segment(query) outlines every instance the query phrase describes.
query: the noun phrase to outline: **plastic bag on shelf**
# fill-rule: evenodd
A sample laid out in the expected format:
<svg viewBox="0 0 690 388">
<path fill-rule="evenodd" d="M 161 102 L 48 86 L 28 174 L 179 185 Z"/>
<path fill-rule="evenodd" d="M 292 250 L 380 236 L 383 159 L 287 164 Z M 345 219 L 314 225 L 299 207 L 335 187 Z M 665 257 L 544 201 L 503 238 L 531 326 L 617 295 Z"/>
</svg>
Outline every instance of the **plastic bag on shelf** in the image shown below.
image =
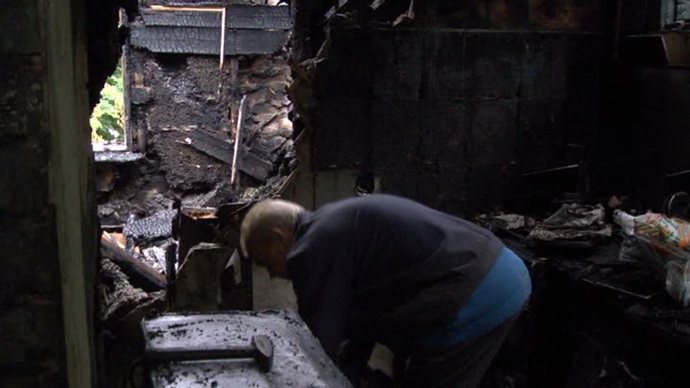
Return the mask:
<svg viewBox="0 0 690 388">
<path fill-rule="evenodd" d="M 690 260 L 672 260 L 666 264 L 667 271 L 666 280 L 666 290 L 669 295 L 681 303 L 684 308 L 690 306 Z"/>
<path fill-rule="evenodd" d="M 650 213 L 639 216 L 633 216 L 617 210 L 614 214 L 614 221 L 621 226 L 624 239 L 619 256 L 621 260 L 638 262 L 651 267 L 656 270 L 660 280 L 664 280 L 667 293 L 685 307 L 690 306 L 690 223 L 681 219 L 668 217 L 660 214 Z"/>
</svg>

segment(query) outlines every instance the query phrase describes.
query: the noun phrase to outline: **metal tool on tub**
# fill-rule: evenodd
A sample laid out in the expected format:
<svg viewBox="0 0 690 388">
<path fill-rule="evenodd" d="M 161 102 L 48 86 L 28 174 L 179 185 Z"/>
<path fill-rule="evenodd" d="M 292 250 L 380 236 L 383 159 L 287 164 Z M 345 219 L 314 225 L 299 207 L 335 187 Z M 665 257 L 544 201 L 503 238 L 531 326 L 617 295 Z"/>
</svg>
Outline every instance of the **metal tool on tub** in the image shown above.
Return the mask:
<svg viewBox="0 0 690 388">
<path fill-rule="evenodd" d="M 169 313 L 144 318 L 140 323 L 144 342 L 144 386 L 151 388 L 176 388 L 193 387 L 200 388 L 243 387 L 270 388 L 305 387 L 352 388 L 351 384 L 327 355 L 302 319 L 292 310 L 239 311 L 235 310 L 206 313 Z M 171 359 L 170 349 L 179 350 L 177 359 Z M 235 350 L 215 352 L 216 349 L 243 348 L 239 353 Z M 198 354 L 198 351 L 210 349 L 214 352 Z M 272 364 L 266 362 L 259 368 L 259 363 L 272 360 Z M 244 357 L 252 357 L 245 362 Z"/>
<path fill-rule="evenodd" d="M 193 349 L 187 348 L 167 348 L 147 349 L 145 353 L 146 359 L 151 362 L 192 361 L 209 360 L 221 360 L 251 358 L 255 359 L 260 368 L 265 372 L 269 372 L 273 366 L 274 347 L 270 337 L 263 335 L 257 335 L 252 337 L 250 345 L 246 346 L 224 347 L 206 347 Z"/>
</svg>

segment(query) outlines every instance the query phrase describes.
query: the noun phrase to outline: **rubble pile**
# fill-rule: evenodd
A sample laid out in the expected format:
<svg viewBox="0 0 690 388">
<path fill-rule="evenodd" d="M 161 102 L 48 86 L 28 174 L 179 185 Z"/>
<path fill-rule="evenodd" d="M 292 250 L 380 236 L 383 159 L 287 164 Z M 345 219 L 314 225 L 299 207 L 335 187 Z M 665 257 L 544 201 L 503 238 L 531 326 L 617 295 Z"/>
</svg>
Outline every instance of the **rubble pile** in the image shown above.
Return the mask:
<svg viewBox="0 0 690 388">
<path fill-rule="evenodd" d="M 162 58 L 142 50 L 134 50 L 131 61 L 140 64 L 151 95 L 146 102 L 133 105 L 132 122 L 147 127 L 147 152 L 136 158 L 111 157 L 100 159 L 97 180 L 101 181 L 98 210 L 102 225 L 123 233 L 127 237 L 126 252 L 149 264 L 160 273 L 165 273 L 165 252 L 172 242 L 172 221 L 177 211 L 173 208 L 176 203 L 183 207 L 199 208 L 218 207 L 225 203 L 237 201 L 250 202 L 274 195 L 284 184 L 297 163 L 292 138 L 292 123 L 288 117 L 291 108 L 286 89 L 291 79 L 286 53 L 238 58 L 235 84 L 231 85 L 231 69 L 220 75 L 223 88 L 218 90 L 217 58 L 188 56 Z M 245 96 L 242 124 L 238 182 L 231 183 L 238 104 L 238 96 Z"/>
</svg>

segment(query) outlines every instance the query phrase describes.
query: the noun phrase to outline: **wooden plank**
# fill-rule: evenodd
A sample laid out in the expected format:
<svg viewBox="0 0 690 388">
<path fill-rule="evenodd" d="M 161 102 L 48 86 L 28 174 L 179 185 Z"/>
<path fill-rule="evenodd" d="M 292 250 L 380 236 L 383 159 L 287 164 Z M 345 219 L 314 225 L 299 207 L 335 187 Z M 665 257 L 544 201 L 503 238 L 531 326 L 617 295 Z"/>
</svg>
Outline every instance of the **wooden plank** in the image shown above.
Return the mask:
<svg viewBox="0 0 690 388">
<path fill-rule="evenodd" d="M 140 25 L 132 25 L 130 40 L 131 44 L 136 47 L 143 48 L 155 53 L 219 55 L 220 51 L 220 35 L 219 31 L 205 28 L 185 28 L 163 27 L 144 27 Z"/>
<path fill-rule="evenodd" d="M 127 40 L 123 46 L 123 50 L 121 59 L 123 80 L 123 92 L 125 128 L 125 144 L 128 151 L 134 150 L 133 124 L 131 119 L 132 115 L 131 113 L 132 95 L 132 84 L 129 60 L 130 60 L 130 48 L 129 41 L 128 37 Z"/>
<path fill-rule="evenodd" d="M 190 145 L 196 149 L 225 163 L 231 165 L 233 161 L 233 151 L 232 144 L 219 139 L 205 132 L 196 130 L 189 133 L 189 137 L 192 141 Z"/>
<path fill-rule="evenodd" d="M 226 28 L 231 29 L 276 30 L 290 30 L 292 26 L 288 7 L 283 7 L 254 5 L 234 4 L 227 6 L 227 13 Z M 216 12 L 208 12 L 204 9 L 166 7 L 164 11 L 160 8 L 154 9 L 142 9 L 141 13 L 145 26 L 169 26 L 192 27 L 218 28 L 222 25 L 220 13 Z"/>
<path fill-rule="evenodd" d="M 147 27 L 140 25 L 133 25 L 131 31 L 131 44 L 136 47 L 143 48 L 155 53 L 214 55 L 220 55 L 220 47 L 221 35 L 217 29 L 189 27 L 165 27 L 161 26 Z M 288 31 L 240 30 L 228 30 L 225 39 L 225 55 L 271 54 L 280 50 L 288 40 Z"/>
<path fill-rule="evenodd" d="M 226 45 L 226 55 L 268 54 L 272 54 L 280 50 L 287 43 L 289 32 L 280 30 L 276 31 L 254 30 L 242 30 L 240 29 L 228 34 Z"/>
<path fill-rule="evenodd" d="M 189 133 L 189 137 L 192 141 L 190 145 L 196 149 L 227 164 L 232 165 L 234 152 L 233 147 L 233 143 L 226 142 L 202 131 L 194 131 Z M 274 166 L 269 162 L 264 160 L 259 157 L 248 152 L 243 152 L 240 156 L 240 160 L 238 164 L 238 169 L 243 172 L 261 181 L 265 181 Z"/>
<path fill-rule="evenodd" d="M 237 95 L 238 83 L 239 61 L 239 57 L 231 57 L 229 63 L 230 61 L 230 79 L 229 83 L 230 95 L 230 115 L 231 127 L 237 127 L 238 110 Z"/>
<path fill-rule="evenodd" d="M 130 279 L 133 286 L 139 287 L 149 292 L 163 290 L 167 289 L 167 282 L 164 276 L 156 271 L 151 267 L 137 259 L 116 244 L 104 237 L 101 237 L 101 246 L 105 251 L 110 259 L 121 268 L 121 269 Z"/>
<path fill-rule="evenodd" d="M 62 379 L 49 382 L 58 386 L 79 387 L 96 387 L 98 353 L 95 347 L 96 330 L 94 320 L 97 297 L 95 293 L 97 243 L 94 201 L 91 185 L 93 181 L 92 158 L 88 117 L 90 116 L 87 89 L 88 73 L 85 5 L 83 1 L 71 0 L 56 0 L 40 3 L 38 22 L 29 24 L 28 30 L 40 30 L 45 73 L 45 98 L 43 123 L 51 147 L 43 157 L 49 158 L 50 196 L 48 200 L 54 207 L 55 232 L 52 237 L 57 243 L 56 255 L 59 263 L 60 278 L 64 337 L 60 339 L 65 345 L 64 359 L 66 366 L 60 362 L 54 366 L 67 377 L 67 383 Z M 45 257 L 49 261 L 55 257 Z"/>
<path fill-rule="evenodd" d="M 273 167 L 272 164 L 249 152 L 246 152 L 242 155 L 239 167 L 241 171 L 261 181 L 265 181 Z"/>
</svg>

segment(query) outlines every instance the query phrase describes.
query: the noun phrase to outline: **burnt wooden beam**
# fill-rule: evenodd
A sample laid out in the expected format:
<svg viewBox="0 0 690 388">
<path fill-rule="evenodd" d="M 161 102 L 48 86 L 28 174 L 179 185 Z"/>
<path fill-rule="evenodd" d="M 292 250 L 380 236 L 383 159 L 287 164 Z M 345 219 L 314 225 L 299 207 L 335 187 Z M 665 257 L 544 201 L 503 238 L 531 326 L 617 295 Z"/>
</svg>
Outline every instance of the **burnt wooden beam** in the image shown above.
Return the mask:
<svg viewBox="0 0 690 388">
<path fill-rule="evenodd" d="M 232 144 L 217 138 L 203 131 L 195 130 L 188 133 L 188 136 L 191 141 L 190 145 L 194 148 L 227 164 L 232 164 L 233 156 L 233 149 Z"/>
<path fill-rule="evenodd" d="M 128 106 L 134 105 L 143 105 L 149 102 L 153 97 L 153 92 L 150 87 L 136 86 L 132 86 L 129 88 L 129 101 L 131 101 L 131 105 L 129 103 Z"/>
<path fill-rule="evenodd" d="M 239 169 L 243 172 L 261 181 L 265 181 L 269 174 L 273 168 L 272 164 L 249 152 L 244 152 L 240 158 Z"/>
<path fill-rule="evenodd" d="M 264 6 L 256 5 L 233 4 L 226 7 L 226 28 L 231 29 L 276 30 L 291 30 L 289 7 Z M 148 9 L 140 10 L 145 26 L 167 26 L 190 27 L 219 28 L 222 24 L 221 17 L 219 13 L 197 11 L 193 10 L 174 10 L 174 8 L 168 8 L 164 11 Z"/>
<path fill-rule="evenodd" d="M 230 92 L 230 118 L 232 127 L 236 127 L 237 125 L 238 106 L 237 99 L 238 82 L 239 64 L 239 58 L 235 57 L 232 57 L 229 62 L 230 64 L 230 86 L 229 84 Z"/>
<path fill-rule="evenodd" d="M 233 148 L 233 144 L 222 140 L 202 131 L 191 131 L 188 135 L 191 141 L 190 145 L 196 149 L 227 164 L 232 165 L 234 152 Z M 263 181 L 266 179 L 273 168 L 272 164 L 249 152 L 242 152 L 239 157 L 238 169 L 246 174 L 251 176 L 256 179 Z"/>
<path fill-rule="evenodd" d="M 221 35 L 217 29 L 193 27 L 160 26 L 146 27 L 142 25 L 132 25 L 130 42 L 133 46 L 146 49 L 155 53 L 214 55 L 220 55 Z M 284 30 L 227 30 L 225 39 L 224 54 L 229 56 L 256 54 L 271 54 L 280 50 L 287 43 L 289 31 Z"/>
<path fill-rule="evenodd" d="M 139 287 L 148 292 L 154 291 L 165 290 L 167 286 L 167 282 L 164 276 L 146 264 L 137 259 L 116 244 L 104 237 L 101 240 L 101 247 L 105 252 L 107 257 L 120 267 L 123 272 L 129 277 L 131 282 L 134 286 Z"/>
</svg>

